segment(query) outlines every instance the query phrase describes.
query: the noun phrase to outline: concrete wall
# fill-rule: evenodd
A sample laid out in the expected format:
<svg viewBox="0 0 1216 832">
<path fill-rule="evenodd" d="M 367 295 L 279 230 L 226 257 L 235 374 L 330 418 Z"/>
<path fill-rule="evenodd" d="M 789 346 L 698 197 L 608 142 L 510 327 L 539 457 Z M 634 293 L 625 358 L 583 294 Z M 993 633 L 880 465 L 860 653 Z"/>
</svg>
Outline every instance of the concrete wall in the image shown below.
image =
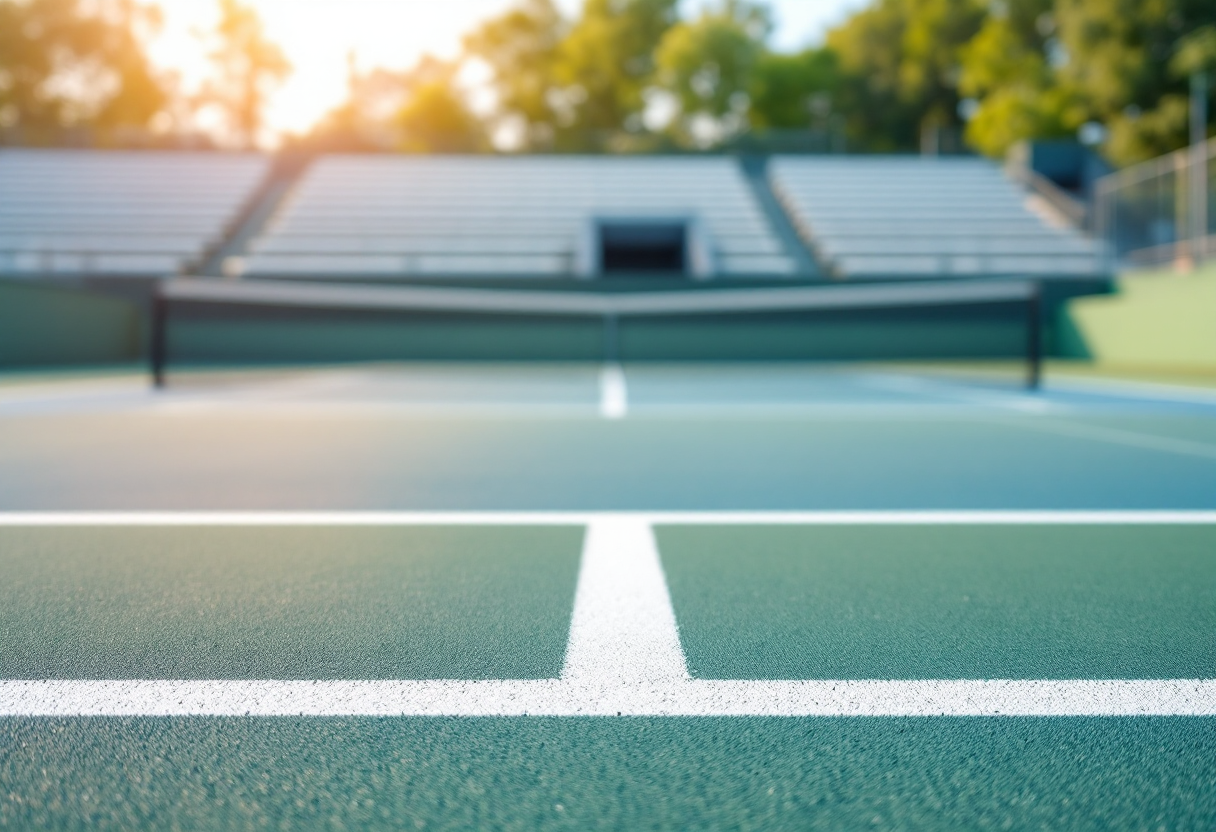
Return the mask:
<svg viewBox="0 0 1216 832">
<path fill-rule="evenodd" d="M 48 366 L 81 366 L 132 362 L 142 354 L 142 316 L 140 306 L 135 302 L 69 287 L 13 281 L 0 281 L 0 368 L 22 368 Z"/>
</svg>

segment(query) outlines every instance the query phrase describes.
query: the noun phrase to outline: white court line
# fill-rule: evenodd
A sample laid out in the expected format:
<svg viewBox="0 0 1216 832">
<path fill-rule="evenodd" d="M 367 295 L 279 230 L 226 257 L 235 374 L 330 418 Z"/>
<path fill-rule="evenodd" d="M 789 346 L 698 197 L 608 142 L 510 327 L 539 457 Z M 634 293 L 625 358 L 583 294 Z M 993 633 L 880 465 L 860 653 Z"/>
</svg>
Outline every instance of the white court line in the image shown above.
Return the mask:
<svg viewBox="0 0 1216 832">
<path fill-rule="evenodd" d="M 1216 445 L 1195 441 L 1179 439 L 1123 429 L 1084 423 L 1069 423 L 1052 420 L 1007 421 L 1003 419 L 998 422 L 1005 426 L 1117 445 L 1166 452 L 1207 459 L 1216 459 Z"/>
<path fill-rule="evenodd" d="M 651 526 L 643 520 L 629 518 L 590 523 L 587 531 L 562 679 L 578 685 L 613 689 L 622 686 L 679 683 L 689 679 L 675 617 Z"/>
<path fill-rule="evenodd" d="M 564 669 L 560 679 L 539 680 L 301 681 L 267 680 L 0 680 L 0 716 L 607 716 L 1075 716 L 1216 715 L 1216 679 L 1112 680 L 834 680 L 789 681 L 693 680 L 688 674 L 670 598 L 647 515 L 587 515 L 593 517 L 587 530 Z M 1160 513 L 1156 515 L 1206 516 L 1211 523 L 1213 513 Z"/>
<path fill-rule="evenodd" d="M 606 364 L 601 368 L 600 377 L 600 415 L 606 419 L 617 419 L 624 418 L 628 411 L 628 395 L 626 379 L 622 367 L 617 364 Z"/>
<path fill-rule="evenodd" d="M 1000 391 L 988 391 L 980 392 L 941 380 L 915 376 L 876 375 L 861 379 L 862 383 L 879 389 L 892 390 L 909 394 L 933 396 L 938 398 L 978 405 L 984 407 L 1038 414 L 1071 409 L 1065 405 L 1045 400 L 1033 393 L 1008 393 Z"/>
<path fill-rule="evenodd" d="M 1167 383 L 1121 379 L 1086 378 L 1053 372 L 1045 385 L 1053 390 L 1103 395 L 1110 397 L 1132 398 L 1147 401 L 1216 405 L 1216 389 Z"/>
<path fill-rule="evenodd" d="M 523 681 L 283 681 L 73 680 L 0 682 L 0 716 L 473 716 L 875 716 L 898 717 L 976 716 L 1216 716 L 1216 680 L 959 680 L 743 681 L 691 680 L 662 684 L 586 685 L 558 679 Z"/>
<path fill-rule="evenodd" d="M 0 512 L 0 526 L 269 526 L 494 525 L 579 525 L 615 521 L 640 521 L 653 525 L 676 524 L 715 525 L 985 525 L 1118 524 L 1123 525 L 1216 524 L 1216 510 L 954 510 L 732 511 L 645 511 L 637 512 L 567 511 L 302 511 L 20 511 Z"/>
</svg>

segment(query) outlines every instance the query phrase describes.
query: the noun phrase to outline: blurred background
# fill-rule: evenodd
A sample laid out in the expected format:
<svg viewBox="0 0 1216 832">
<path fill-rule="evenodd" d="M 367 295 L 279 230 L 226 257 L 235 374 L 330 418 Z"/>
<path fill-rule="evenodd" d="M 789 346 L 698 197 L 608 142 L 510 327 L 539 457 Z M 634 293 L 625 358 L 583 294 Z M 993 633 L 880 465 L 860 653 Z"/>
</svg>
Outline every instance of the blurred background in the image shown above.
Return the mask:
<svg viewBox="0 0 1216 832">
<path fill-rule="evenodd" d="M 444 243 L 438 253 L 390 237 L 435 235 L 400 225 L 439 204 L 398 205 L 415 180 L 406 169 L 340 167 L 348 153 L 370 158 L 595 156 L 733 158 L 741 167 L 740 211 L 757 213 L 763 239 L 730 243 L 752 219 L 728 229 L 708 205 L 739 182 L 665 203 L 665 220 L 693 255 L 705 230 L 715 275 L 809 281 L 962 278 L 1056 278 L 1043 306 L 1044 345 L 1050 356 L 1204 374 L 1216 366 L 1216 337 L 1209 331 L 1216 295 L 1205 261 L 1216 252 L 1216 208 L 1209 109 L 1216 58 L 1216 6 L 1203 0 L 822 0 L 451 0 L 442 4 L 397 0 L 0 0 L 0 278 L 0 367 L 131 361 L 150 350 L 152 283 L 170 275 L 416 281 L 578 274 L 582 231 L 562 229 L 563 242 L 527 250 Z M 805 168 L 768 161 L 864 158 L 967 159 L 1002 173 L 1015 192 L 959 168 L 899 169 L 899 200 L 887 198 L 887 174 L 872 168 Z M 578 211 L 645 213 L 655 200 L 643 187 L 631 203 L 585 198 Z M 343 208 L 359 244 L 340 242 L 325 205 Z M 472 202 L 510 213 L 510 197 L 477 192 Z M 466 237 L 487 234 L 495 215 L 462 229 Z M 462 167 L 450 182 L 472 175 L 475 191 L 491 179 Z M 758 357 L 838 357 L 804 349 Z M 328 248 L 299 242 L 325 230 Z M 85 331 L 111 332 L 86 348 Z M 933 357 L 915 349 L 878 357 Z M 501 187 L 527 190 L 527 175 Z"/>
<path fill-rule="evenodd" d="M 1078 138 L 1120 168 L 1188 145 L 1188 97 L 1196 77 L 1216 63 L 1216 8 L 1200 0 L 1114 3 L 1107 0 L 781 0 L 769 3 L 744 0 L 456 0 L 441 4 L 399 0 L 221 0 L 163 0 L 3 0 L 0 4 L 0 141 L 7 145 L 114 147 L 311 148 L 425 152 L 526 151 L 630 152 L 731 146 L 747 137 L 832 152 L 971 151 L 1002 158 L 1019 140 Z"/>
</svg>

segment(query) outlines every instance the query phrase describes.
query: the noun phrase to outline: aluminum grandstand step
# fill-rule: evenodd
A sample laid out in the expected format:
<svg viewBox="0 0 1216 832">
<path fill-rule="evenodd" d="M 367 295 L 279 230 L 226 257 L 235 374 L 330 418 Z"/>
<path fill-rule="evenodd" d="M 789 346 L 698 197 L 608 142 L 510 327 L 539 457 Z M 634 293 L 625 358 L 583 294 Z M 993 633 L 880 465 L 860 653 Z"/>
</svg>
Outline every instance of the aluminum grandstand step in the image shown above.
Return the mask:
<svg viewBox="0 0 1216 832">
<path fill-rule="evenodd" d="M 853 278 L 1011 275 L 1053 277 L 1100 277 L 1104 270 L 1099 247 L 1077 230 L 1052 224 L 1028 203 L 1027 194 L 990 161 L 968 158 L 866 157 L 778 157 L 769 165 L 774 189 L 794 220 L 802 236 L 838 278 Z"/>
<path fill-rule="evenodd" d="M 589 227 L 599 218 L 694 222 L 708 234 L 714 273 L 784 275 L 796 272 L 796 265 L 769 224 L 734 160 L 723 158 L 524 157 L 520 158 L 341 156 L 326 156 L 313 164 L 263 236 L 251 243 L 244 273 L 251 276 L 276 276 L 295 271 L 308 274 L 341 272 L 346 277 L 425 274 L 490 276 L 528 272 L 556 276 L 577 277 Z"/>
<path fill-rule="evenodd" d="M 5 149 L 0 156 L 0 275 L 29 277 L 48 276 L 160 276 L 177 272 L 200 256 L 220 236 L 248 193 L 265 173 L 267 158 L 256 154 L 168 152 L 126 152 Z"/>
</svg>

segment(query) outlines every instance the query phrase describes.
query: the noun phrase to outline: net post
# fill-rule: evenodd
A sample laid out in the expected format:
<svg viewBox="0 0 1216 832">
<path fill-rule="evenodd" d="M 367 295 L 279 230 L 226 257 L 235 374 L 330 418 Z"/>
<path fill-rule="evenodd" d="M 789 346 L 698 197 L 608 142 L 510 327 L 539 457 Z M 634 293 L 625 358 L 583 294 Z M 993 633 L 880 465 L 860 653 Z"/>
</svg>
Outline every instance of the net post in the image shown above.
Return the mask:
<svg viewBox="0 0 1216 832">
<path fill-rule="evenodd" d="M 1027 370 L 1026 385 L 1028 390 L 1037 391 L 1041 388 L 1042 366 L 1042 286 L 1040 281 L 1031 281 L 1027 301 L 1027 339 L 1026 346 Z"/>
<path fill-rule="evenodd" d="M 151 333 L 149 354 L 152 383 L 154 388 L 161 389 L 165 387 L 166 353 L 167 301 L 158 285 L 154 293 L 151 306 Z"/>
</svg>

